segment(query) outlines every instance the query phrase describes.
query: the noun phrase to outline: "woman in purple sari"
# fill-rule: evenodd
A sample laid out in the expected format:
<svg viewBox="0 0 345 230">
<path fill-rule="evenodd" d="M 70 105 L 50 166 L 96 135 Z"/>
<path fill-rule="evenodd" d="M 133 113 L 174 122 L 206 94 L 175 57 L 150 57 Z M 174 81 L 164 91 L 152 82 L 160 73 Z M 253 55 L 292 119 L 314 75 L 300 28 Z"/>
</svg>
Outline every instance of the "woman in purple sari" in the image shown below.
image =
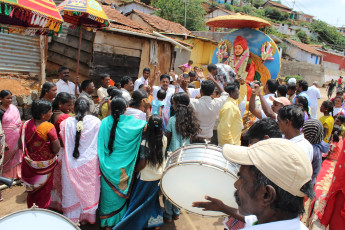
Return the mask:
<svg viewBox="0 0 345 230">
<path fill-rule="evenodd" d="M 7 90 L 2 90 L 0 93 L 0 98 L 1 102 L 0 109 L 0 119 L 5 136 L 5 151 L 3 157 L 4 157 L 2 166 L 2 176 L 8 178 L 21 179 L 21 164 L 22 152 L 18 146 L 18 141 L 20 137 L 20 129 L 22 124 L 19 112 L 16 106 L 12 105 L 12 93 Z"/>
</svg>

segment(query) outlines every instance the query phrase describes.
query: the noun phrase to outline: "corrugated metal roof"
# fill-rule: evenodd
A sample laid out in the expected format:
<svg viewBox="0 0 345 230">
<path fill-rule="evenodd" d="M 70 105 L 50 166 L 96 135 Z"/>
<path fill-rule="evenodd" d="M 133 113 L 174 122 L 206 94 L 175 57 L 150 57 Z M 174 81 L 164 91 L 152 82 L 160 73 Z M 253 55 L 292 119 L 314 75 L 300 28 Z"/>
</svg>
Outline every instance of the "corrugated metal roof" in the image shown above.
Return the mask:
<svg viewBox="0 0 345 230">
<path fill-rule="evenodd" d="M 10 34 L 0 33 L 0 72 L 28 73 L 32 75 L 40 75 L 40 64 L 41 60 L 40 55 L 40 48 L 39 37 L 35 37 L 27 36 L 16 34 Z"/>
</svg>

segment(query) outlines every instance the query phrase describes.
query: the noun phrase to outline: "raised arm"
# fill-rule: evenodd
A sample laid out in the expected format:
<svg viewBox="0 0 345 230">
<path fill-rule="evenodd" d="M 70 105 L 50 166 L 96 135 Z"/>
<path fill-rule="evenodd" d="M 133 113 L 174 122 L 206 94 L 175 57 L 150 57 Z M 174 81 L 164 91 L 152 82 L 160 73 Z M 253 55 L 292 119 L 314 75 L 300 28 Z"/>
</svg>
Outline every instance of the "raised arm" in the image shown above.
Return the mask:
<svg viewBox="0 0 345 230">
<path fill-rule="evenodd" d="M 254 92 L 252 92 L 249 102 L 249 110 L 253 115 L 259 119 L 263 118 L 262 117 L 261 114 L 261 110 L 258 108 L 256 108 L 255 101 L 256 94 L 255 96 Z"/>
</svg>

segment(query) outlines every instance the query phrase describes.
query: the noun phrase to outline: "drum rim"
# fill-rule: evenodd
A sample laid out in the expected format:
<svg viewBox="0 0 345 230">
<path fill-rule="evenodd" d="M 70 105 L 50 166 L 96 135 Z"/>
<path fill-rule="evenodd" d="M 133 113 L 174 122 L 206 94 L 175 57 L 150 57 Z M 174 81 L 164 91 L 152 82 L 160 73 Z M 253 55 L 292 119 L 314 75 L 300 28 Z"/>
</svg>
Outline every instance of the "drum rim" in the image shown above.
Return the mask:
<svg viewBox="0 0 345 230">
<path fill-rule="evenodd" d="M 159 184 L 161 190 L 164 196 L 173 204 L 178 207 L 194 214 L 201 215 L 199 216 L 214 217 L 221 217 L 228 216 L 228 215 L 224 213 L 224 215 L 210 215 L 197 213 L 189 210 L 177 204 L 173 201 L 172 200 L 166 193 L 163 188 L 162 184 L 162 180 L 167 171 L 167 169 L 170 169 L 182 165 L 180 164 L 175 164 L 165 169 L 161 177 L 161 180 Z M 218 167 L 216 167 L 216 169 L 225 173 L 227 173 L 228 169 L 227 171 L 223 170 L 222 170 Z M 238 179 L 237 175 L 233 175 L 233 173 L 229 173 L 234 176 L 235 176 L 236 179 Z M 210 168 L 211 168 L 210 165 L 203 165 Z M 196 165 L 196 161 L 195 163 L 191 164 L 192 165 Z M 199 165 L 201 165 L 200 162 Z M 189 161 L 188 163 L 190 163 Z M 213 166 L 212 168 L 214 168 Z M 222 213 L 221 211 L 220 213 Z"/>
<path fill-rule="evenodd" d="M 6 218 L 15 214 L 22 213 L 20 212 L 35 211 L 41 211 L 55 214 L 61 217 L 66 220 L 73 225 L 76 229 L 77 230 L 81 230 L 78 225 L 71 220 L 65 216 L 61 214 L 51 210 L 47 209 L 40 208 L 35 205 L 30 208 L 26 209 L 17 211 L 6 215 L 0 218 L 0 221 L 4 220 Z"/>
</svg>

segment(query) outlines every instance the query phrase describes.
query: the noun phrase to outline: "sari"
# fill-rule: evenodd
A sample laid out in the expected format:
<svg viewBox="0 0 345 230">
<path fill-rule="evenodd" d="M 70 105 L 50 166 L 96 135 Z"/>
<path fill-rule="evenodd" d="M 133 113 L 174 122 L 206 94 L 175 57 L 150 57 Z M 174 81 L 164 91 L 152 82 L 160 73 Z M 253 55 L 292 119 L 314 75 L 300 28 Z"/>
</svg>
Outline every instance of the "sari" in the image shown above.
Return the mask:
<svg viewBox="0 0 345 230">
<path fill-rule="evenodd" d="M 5 135 L 5 140 L 8 146 L 9 150 L 5 150 L 4 155 L 3 163 L 1 167 L 2 167 L 2 176 L 10 178 L 19 179 L 21 178 L 21 168 L 22 154 L 22 150 L 19 149 L 18 145 L 18 141 L 20 137 L 20 129 L 22 124 L 20 115 L 17 107 L 11 104 L 4 114 L 2 120 L 2 125 Z"/>
<path fill-rule="evenodd" d="M 28 121 L 23 125 L 22 132 L 22 143 L 24 155 L 22 165 L 22 180 L 28 193 L 27 200 L 28 209 L 35 203 L 40 208 L 49 208 L 51 191 L 53 184 L 53 175 L 54 169 L 57 163 L 57 157 L 51 150 L 51 142 L 58 139 L 54 125 L 48 122 L 43 122 L 37 128 L 34 119 Z"/>
<path fill-rule="evenodd" d="M 114 227 L 123 217 L 127 209 L 127 203 L 132 187 L 134 171 L 143 131 L 146 121 L 137 119 L 132 116 L 121 115 L 116 130 L 113 148 L 113 152 L 109 153 L 108 145 L 110 137 L 110 133 L 114 120 L 112 116 L 109 116 L 102 120 L 98 137 L 98 153 L 101 175 L 100 217 L 102 227 Z"/>
<path fill-rule="evenodd" d="M 61 145 L 60 151 L 57 155 L 57 164 L 55 168 L 53 177 L 54 182 L 53 187 L 51 193 L 51 200 L 50 204 L 49 209 L 55 210 L 59 212 L 62 212 L 62 184 L 61 179 L 62 163 L 62 159 L 64 155 L 64 150 Z M 68 114 L 64 114 L 60 115 L 56 122 L 54 124 L 55 130 L 56 128 L 57 135 L 60 140 L 60 144 L 61 143 L 60 130 L 60 124 L 65 120 L 70 117 L 72 117 Z"/>
<path fill-rule="evenodd" d="M 1 167 L 3 160 L 3 156 L 5 148 L 5 136 L 4 132 L 2 128 L 1 121 L 0 124 L 0 176 L 2 172 L 1 171 L 2 167 Z M 0 192 L 0 201 L 2 200 L 1 193 L 1 189 Z"/>
<path fill-rule="evenodd" d="M 100 178 L 99 163 L 97 151 L 98 137 L 99 128 L 101 123 L 99 119 L 91 115 L 86 115 L 83 119 L 83 129 L 81 133 L 79 144 L 79 151 L 80 155 L 77 159 L 73 157 L 73 151 L 74 151 L 77 120 L 71 117 L 63 121 L 60 126 L 61 130 L 60 135 L 64 144 L 64 155 L 62 159 L 62 169 L 61 173 L 62 191 L 62 209 L 63 215 L 67 217 L 76 223 L 78 222 L 86 221 L 92 224 L 96 223 L 96 211 L 98 207 L 100 192 Z"/>
</svg>

